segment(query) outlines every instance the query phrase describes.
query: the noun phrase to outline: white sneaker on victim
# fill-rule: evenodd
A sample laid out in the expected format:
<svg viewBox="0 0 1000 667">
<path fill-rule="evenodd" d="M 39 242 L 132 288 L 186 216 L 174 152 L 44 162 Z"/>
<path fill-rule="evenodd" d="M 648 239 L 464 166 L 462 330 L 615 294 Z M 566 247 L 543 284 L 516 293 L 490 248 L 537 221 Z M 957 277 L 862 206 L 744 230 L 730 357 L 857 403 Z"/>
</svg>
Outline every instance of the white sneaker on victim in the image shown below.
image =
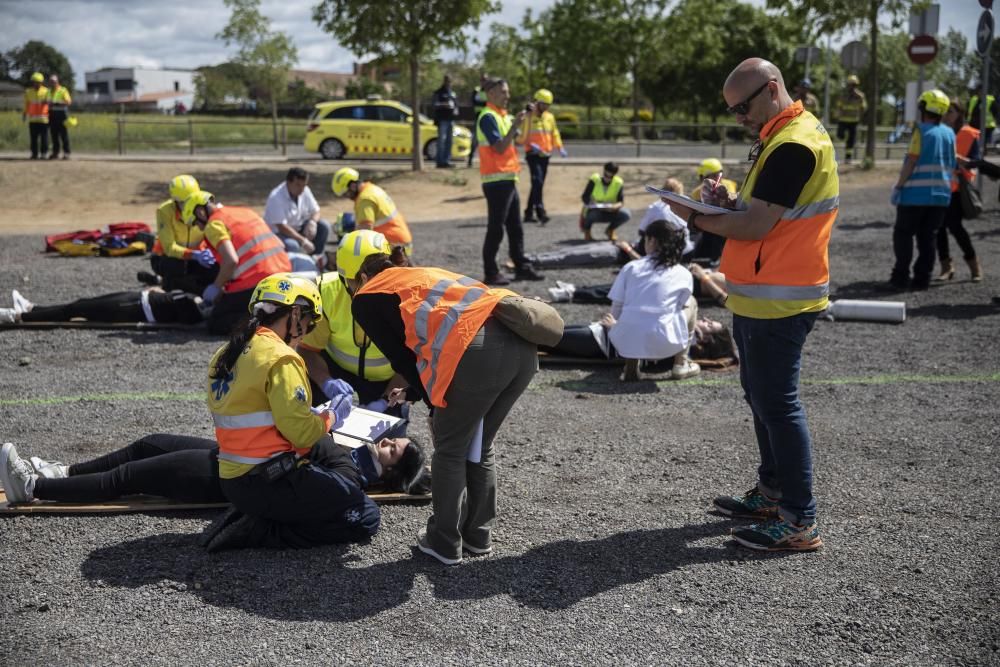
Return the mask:
<svg viewBox="0 0 1000 667">
<path fill-rule="evenodd" d="M 48 462 L 38 457 L 33 456 L 29 458 L 30 463 L 35 472 L 38 476 L 50 479 L 61 479 L 69 477 L 68 466 L 60 462 Z"/>
<path fill-rule="evenodd" d="M 19 313 L 13 308 L 0 308 L 0 324 L 12 324 L 17 322 Z"/>
<path fill-rule="evenodd" d="M 12 290 L 12 298 L 14 306 L 14 310 L 19 314 L 32 311 L 35 305 L 16 290 Z"/>
<path fill-rule="evenodd" d="M 13 443 L 5 443 L 0 450 L 0 477 L 7 499 L 9 503 L 29 503 L 33 501 L 33 493 L 36 476 L 30 464 L 19 457 L 15 447 Z"/>
<path fill-rule="evenodd" d="M 675 365 L 672 370 L 670 379 L 675 380 L 681 380 L 692 377 L 700 374 L 700 366 L 695 362 L 688 360 L 682 365 Z"/>
<path fill-rule="evenodd" d="M 550 287 L 546 289 L 550 295 L 551 302 L 569 302 L 571 299 L 571 294 L 561 287 Z"/>
</svg>

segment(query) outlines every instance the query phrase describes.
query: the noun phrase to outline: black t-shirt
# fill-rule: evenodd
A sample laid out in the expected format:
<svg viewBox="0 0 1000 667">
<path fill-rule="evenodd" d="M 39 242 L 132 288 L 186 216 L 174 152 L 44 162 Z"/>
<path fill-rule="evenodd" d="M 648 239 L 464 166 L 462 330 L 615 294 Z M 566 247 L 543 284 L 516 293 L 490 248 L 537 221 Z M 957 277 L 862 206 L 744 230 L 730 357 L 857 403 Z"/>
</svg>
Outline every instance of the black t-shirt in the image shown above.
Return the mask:
<svg viewBox="0 0 1000 667">
<path fill-rule="evenodd" d="M 403 376 L 408 382 L 407 401 L 423 400 L 430 407 L 430 399 L 423 386 L 416 364 L 416 355 L 407 347 L 405 327 L 400 311 L 401 300 L 398 294 L 374 293 L 357 294 L 352 301 L 352 313 L 354 318 L 388 360 L 395 371 Z"/>
<path fill-rule="evenodd" d="M 202 322 L 203 318 L 193 295 L 177 290 L 167 292 L 151 291 L 148 294 L 150 308 L 157 322 L 164 323 L 196 324 Z"/>
<path fill-rule="evenodd" d="M 816 161 L 812 151 L 800 144 L 787 141 L 772 152 L 763 166 L 754 185 L 751 197 L 787 208 L 793 208 L 805 185 L 811 177 L 816 167 Z"/>
</svg>

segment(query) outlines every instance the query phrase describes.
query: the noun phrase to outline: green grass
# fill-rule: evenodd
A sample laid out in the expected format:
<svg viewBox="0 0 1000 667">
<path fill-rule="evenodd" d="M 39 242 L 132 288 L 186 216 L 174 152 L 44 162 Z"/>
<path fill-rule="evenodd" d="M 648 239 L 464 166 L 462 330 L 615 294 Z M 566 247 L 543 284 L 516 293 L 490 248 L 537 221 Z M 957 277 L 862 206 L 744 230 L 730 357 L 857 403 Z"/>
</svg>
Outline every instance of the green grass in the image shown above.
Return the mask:
<svg viewBox="0 0 1000 667">
<path fill-rule="evenodd" d="M 271 146 L 273 137 L 272 125 L 269 120 L 190 115 L 180 117 L 130 114 L 123 116 L 122 137 L 126 153 L 162 150 L 175 152 L 189 150 L 189 133 L 193 134 L 196 154 L 200 147 L 250 146 L 255 145 L 265 148 Z M 72 148 L 79 152 L 118 152 L 118 115 L 107 113 L 78 113 L 79 126 L 69 129 Z M 28 130 L 18 111 L 0 112 L 0 150 L 7 151 L 28 149 Z M 288 145 L 301 145 L 305 132 L 306 121 L 302 119 L 284 119 Z M 279 118 L 279 142 L 282 135 Z"/>
</svg>

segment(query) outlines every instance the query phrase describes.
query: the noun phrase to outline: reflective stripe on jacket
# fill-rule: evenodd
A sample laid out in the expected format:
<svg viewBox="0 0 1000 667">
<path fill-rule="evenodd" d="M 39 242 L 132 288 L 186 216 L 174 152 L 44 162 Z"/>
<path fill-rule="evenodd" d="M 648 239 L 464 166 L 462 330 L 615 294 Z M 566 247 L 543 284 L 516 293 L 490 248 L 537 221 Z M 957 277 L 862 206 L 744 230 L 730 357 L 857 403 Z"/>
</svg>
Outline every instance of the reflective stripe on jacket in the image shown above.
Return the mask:
<svg viewBox="0 0 1000 667">
<path fill-rule="evenodd" d="M 238 258 L 237 267 L 231 279 L 225 286 L 224 291 L 228 293 L 252 289 L 263 278 L 274 273 L 291 271 L 291 263 L 286 253 L 282 242 L 256 213 L 249 208 L 226 206 L 215 209 L 210 219 L 222 221 L 229 233 Z M 217 250 L 213 248 L 217 261 L 222 261 Z"/>
<path fill-rule="evenodd" d="M 533 153 L 545 157 L 551 156 L 553 150 L 562 147 L 561 135 L 559 134 L 554 115 L 548 111 L 544 111 L 539 118 L 530 113 L 525 119 L 522 129 L 523 138 L 521 142 L 526 153 Z M 537 146 L 538 150 L 532 147 Z"/>
<path fill-rule="evenodd" d="M 757 177 L 769 158 L 780 145 L 791 142 L 806 146 L 815 156 L 815 169 L 802 190 L 793 208 L 786 209 L 772 229 L 760 240 L 726 239 L 719 270 L 726 275 L 728 293 L 727 306 L 734 314 L 761 319 L 774 319 L 823 310 L 827 306 L 829 287 L 828 244 L 839 206 L 839 184 L 834 149 L 826 130 L 816 117 L 803 109 L 801 102 L 795 102 L 767 123 L 760 132 L 762 147 L 760 156 L 751 168 L 741 189 L 740 198 L 749 204 Z"/>
<path fill-rule="evenodd" d="M 69 90 L 60 84 L 56 89 L 52 90 L 50 94 L 50 102 L 52 111 L 66 111 L 72 102 L 72 99 Z"/>
<path fill-rule="evenodd" d="M 899 204 L 905 206 L 948 206 L 951 199 L 951 184 L 956 162 L 955 155 L 956 147 L 954 130 L 941 123 L 920 123 L 918 127 L 920 143 L 920 153 L 912 173 L 902 185 Z"/>
<path fill-rule="evenodd" d="M 360 188 L 355 204 L 355 215 L 358 223 L 372 222 L 374 231 L 381 232 L 392 245 L 401 245 L 409 249 L 412 242 L 412 235 L 404 218 L 388 194 L 380 187 L 367 181 Z M 362 219 L 361 214 L 363 202 L 369 202 L 373 204 L 376 216 L 374 220 L 370 221 Z"/>
<path fill-rule="evenodd" d="M 314 415 L 310 410 L 311 393 L 304 363 L 300 356 L 268 328 L 260 327 L 254 335 L 228 375 L 223 378 L 207 378 L 207 403 L 212 416 L 219 448 L 220 478 L 237 477 L 256 465 L 284 452 L 294 451 L 303 456 L 330 426 L 329 416 Z M 279 362 L 292 362 L 278 368 L 279 377 L 292 379 L 288 394 L 282 402 L 272 404 L 270 385 Z M 296 428 L 287 430 L 287 437 L 278 427 L 278 422 L 294 424 Z M 214 355 L 209 368 L 214 369 L 217 360 L 225 349 L 224 345 Z"/>
<path fill-rule="evenodd" d="M 489 102 L 477 118 L 476 127 L 476 135 L 479 146 L 480 169 L 481 179 L 484 183 L 509 180 L 516 181 L 520 166 L 516 148 L 513 141 L 503 153 L 498 153 L 489 143 L 479 127 L 479 120 L 488 115 L 494 117 L 502 139 L 509 132 L 512 122 L 506 110 L 502 110 Z"/>
<path fill-rule="evenodd" d="M 416 356 L 416 366 L 425 390 L 434 406 L 447 407 L 445 396 L 465 350 L 502 298 L 517 295 L 509 290 L 490 288 L 474 279 L 437 268 L 401 268 L 385 269 L 364 285 L 356 294 L 377 293 L 397 294 L 400 299 L 400 313 L 404 324 L 407 346 Z"/>
<path fill-rule="evenodd" d="M 955 144 L 956 146 L 956 155 L 964 158 L 969 156 L 972 147 L 978 140 L 980 135 L 980 131 L 966 124 L 956 134 Z M 952 193 L 958 191 L 959 187 L 958 174 L 968 182 L 974 181 L 976 177 L 976 170 L 972 169 L 968 169 L 958 166 L 956 174 L 953 174 L 951 186 Z"/>
<path fill-rule="evenodd" d="M 594 203 L 614 203 L 618 201 L 618 197 L 623 187 L 623 179 L 615 174 L 611 182 L 606 187 L 599 173 L 593 173 L 589 180 L 593 183 L 593 188 L 591 192 L 591 198 Z"/>
<path fill-rule="evenodd" d="M 37 90 L 33 87 L 27 88 L 25 91 L 24 113 L 27 117 L 28 123 L 48 123 L 49 111 L 49 89 L 44 86 L 40 86 Z"/>
</svg>

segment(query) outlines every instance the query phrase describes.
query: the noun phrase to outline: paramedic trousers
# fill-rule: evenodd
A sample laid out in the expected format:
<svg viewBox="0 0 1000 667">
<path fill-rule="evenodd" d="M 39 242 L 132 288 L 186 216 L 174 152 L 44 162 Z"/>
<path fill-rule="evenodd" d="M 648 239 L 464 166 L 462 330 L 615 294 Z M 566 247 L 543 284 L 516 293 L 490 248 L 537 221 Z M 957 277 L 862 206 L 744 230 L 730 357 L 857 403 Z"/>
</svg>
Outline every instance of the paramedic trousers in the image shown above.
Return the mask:
<svg viewBox="0 0 1000 667">
<path fill-rule="evenodd" d="M 479 330 L 461 358 L 444 398 L 448 406 L 434 408 L 431 426 L 434 448 L 432 460 L 432 491 L 433 513 L 427 524 L 427 540 L 433 549 L 447 558 L 460 558 L 464 543 L 481 550 L 491 548 L 491 533 L 496 517 L 496 476 L 493 441 L 500 426 L 537 371 L 537 348 L 491 317 Z M 481 420 L 483 424 L 481 453 L 477 461 L 467 461 L 469 449 Z"/>
<path fill-rule="evenodd" d="M 112 500 L 125 495 L 146 494 L 161 496 L 180 501 L 195 503 L 226 503 L 219 484 L 217 459 L 218 445 L 214 440 L 195 437 L 165 434 L 154 434 L 143 437 L 124 448 L 92 460 L 71 465 L 68 478 L 60 479 L 37 478 L 34 490 L 35 497 L 44 500 L 85 503 Z"/>
<path fill-rule="evenodd" d="M 196 295 L 201 294 L 206 286 L 214 281 L 219 271 L 218 264 L 203 268 L 196 260 L 188 260 L 155 254 L 150 257 L 150 263 L 152 271 L 161 277 L 163 290 L 169 291 L 177 289 Z"/>
<path fill-rule="evenodd" d="M 48 151 L 48 144 L 49 132 L 48 123 L 36 122 L 29 122 L 29 134 L 31 154 L 31 159 L 45 158 Z"/>
<path fill-rule="evenodd" d="M 751 408 L 760 456 L 758 487 L 767 497 L 778 499 L 780 516 L 798 525 L 812 524 L 816 516 L 816 505 L 812 490 L 812 464 L 811 441 L 804 409 L 799 399 L 799 380 L 802 347 L 817 318 L 817 313 L 802 313 L 795 316 L 775 319 L 756 319 L 733 314 L 733 333 L 740 355 L 740 379 L 745 399 Z"/>
<path fill-rule="evenodd" d="M 526 216 L 530 217 L 536 214 L 541 217 L 546 215 L 543 197 L 543 191 L 550 157 L 531 152 L 524 156 L 529 169 L 531 185 L 526 210 Z"/>
</svg>

